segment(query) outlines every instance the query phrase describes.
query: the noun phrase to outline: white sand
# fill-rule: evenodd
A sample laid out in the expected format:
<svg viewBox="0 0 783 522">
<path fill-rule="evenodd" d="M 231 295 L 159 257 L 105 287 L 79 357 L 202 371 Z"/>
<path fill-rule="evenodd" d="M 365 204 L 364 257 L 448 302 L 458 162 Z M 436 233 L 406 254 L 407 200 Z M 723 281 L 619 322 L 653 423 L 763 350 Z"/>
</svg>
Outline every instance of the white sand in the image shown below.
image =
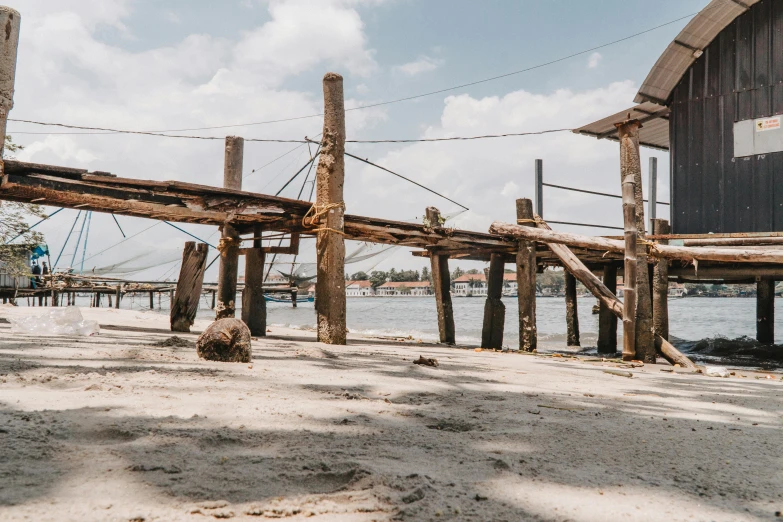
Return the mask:
<svg viewBox="0 0 783 522">
<path fill-rule="evenodd" d="M 146 521 L 279 518 L 342 521 L 397 520 L 717 520 L 770 520 L 783 508 L 782 414 L 783 383 L 749 372 L 729 379 L 661 372 L 662 365 L 634 369 L 631 379 L 603 373 L 613 364 L 355 339 L 346 347 L 330 347 L 305 340 L 313 334 L 273 329 L 275 337 L 254 341 L 253 365 L 199 361 L 193 347 L 154 346 L 170 333 L 106 330 L 88 339 L 12 335 L 9 324 L 0 324 L 0 520 Z M 105 324 L 166 329 L 167 318 L 158 314 L 85 308 L 85 316 Z M 0 317 L 39 313 L 40 309 L 1 307 Z M 411 364 L 419 354 L 440 360 L 437 369 Z"/>
</svg>

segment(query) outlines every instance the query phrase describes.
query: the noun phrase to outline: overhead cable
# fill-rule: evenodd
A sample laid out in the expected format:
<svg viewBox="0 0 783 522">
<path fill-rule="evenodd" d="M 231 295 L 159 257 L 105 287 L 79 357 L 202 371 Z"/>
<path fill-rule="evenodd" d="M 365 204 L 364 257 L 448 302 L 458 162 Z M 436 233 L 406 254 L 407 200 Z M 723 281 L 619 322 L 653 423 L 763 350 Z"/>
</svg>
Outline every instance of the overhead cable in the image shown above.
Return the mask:
<svg viewBox="0 0 783 522">
<path fill-rule="evenodd" d="M 700 13 L 696 12 L 669 21 L 618 39 L 545 62 L 522 69 L 483 79 L 405 97 L 346 109 L 346 112 L 360 110 L 408 101 L 469 87 L 521 74 L 552 65 L 608 47 L 624 42 L 692 17 Z M 120 133 L 141 134 L 159 136 L 204 139 L 223 139 L 218 138 L 183 136 L 164 134 L 170 132 L 185 132 L 254 126 L 322 117 L 323 113 L 313 114 L 255 122 L 186 128 L 145 131 L 132 131 L 104 128 L 39 122 L 26 120 L 9 118 L 10 121 L 94 131 L 106 131 L 114 133 Z M 279 141 L 277 140 L 245 140 L 249 141 Z M 285 142 L 294 142 L 290 140 L 281 140 Z"/>
</svg>

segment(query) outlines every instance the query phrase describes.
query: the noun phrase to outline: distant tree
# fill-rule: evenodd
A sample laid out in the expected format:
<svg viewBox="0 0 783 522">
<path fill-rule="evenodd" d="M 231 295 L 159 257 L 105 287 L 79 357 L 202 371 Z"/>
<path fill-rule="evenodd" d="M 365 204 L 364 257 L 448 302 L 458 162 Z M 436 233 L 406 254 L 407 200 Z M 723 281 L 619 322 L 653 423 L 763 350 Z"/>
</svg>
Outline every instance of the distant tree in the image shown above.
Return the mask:
<svg viewBox="0 0 783 522">
<path fill-rule="evenodd" d="M 355 273 L 351 276 L 351 280 L 356 281 L 365 281 L 369 280 L 369 278 L 368 274 L 362 271 L 358 271 L 360 272 Z"/>
<path fill-rule="evenodd" d="M 377 289 L 380 286 L 387 282 L 388 274 L 382 271 L 373 271 L 370 276 L 369 280 L 373 289 Z"/>
<path fill-rule="evenodd" d="M 44 242 L 44 235 L 29 228 L 28 218 L 43 218 L 47 216 L 38 205 L 4 201 L 0 206 L 0 261 L 3 265 L 3 271 L 15 275 L 22 275 L 30 273 L 30 268 L 27 263 L 27 257 L 24 253 L 24 246 L 32 248 Z M 5 136 L 5 159 L 13 159 L 12 154 L 23 150 L 23 146 L 14 143 L 10 134 Z M 8 244 L 11 240 L 14 244 Z"/>
<path fill-rule="evenodd" d="M 429 283 L 432 284 L 432 278 L 429 269 L 426 267 L 424 267 L 421 272 L 421 281 L 431 282 Z"/>
<path fill-rule="evenodd" d="M 467 274 L 475 275 L 476 274 L 480 274 L 481 272 L 477 269 L 473 268 L 475 269 L 470 269 L 465 272 Z"/>
<path fill-rule="evenodd" d="M 458 278 L 464 274 L 465 273 L 460 267 L 456 267 L 452 273 L 451 275 L 452 281 Z"/>
<path fill-rule="evenodd" d="M 390 270 L 389 276 L 389 280 L 393 282 L 415 282 L 420 280 L 420 276 L 418 271 L 410 270 L 402 270 L 398 272 L 396 270 L 393 274 Z"/>
</svg>

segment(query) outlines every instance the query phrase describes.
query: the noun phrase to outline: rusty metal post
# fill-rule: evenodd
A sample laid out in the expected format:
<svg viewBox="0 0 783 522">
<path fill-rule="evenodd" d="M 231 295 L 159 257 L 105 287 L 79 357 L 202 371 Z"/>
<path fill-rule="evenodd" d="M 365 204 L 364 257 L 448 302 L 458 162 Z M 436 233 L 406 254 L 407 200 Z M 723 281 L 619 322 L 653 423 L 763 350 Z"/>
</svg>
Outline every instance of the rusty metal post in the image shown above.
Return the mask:
<svg viewBox="0 0 783 522">
<path fill-rule="evenodd" d="M 237 231 L 230 223 L 224 223 L 221 230 L 222 234 L 219 244 L 220 257 L 217 294 L 216 319 L 235 317 L 236 303 L 239 251 L 241 240 Z M 242 179 L 244 138 L 233 136 L 227 136 L 225 142 L 224 183 L 224 188 L 237 190 L 241 190 Z"/>
<path fill-rule="evenodd" d="M 324 121 L 321 151 L 316 172 L 317 195 L 314 215 L 319 217 L 316 247 L 317 251 L 316 312 L 317 317 L 318 341 L 336 345 L 346 345 L 347 328 L 346 323 L 345 262 L 344 227 L 345 208 L 343 194 L 345 167 L 344 159 L 345 145 L 345 117 L 343 79 L 338 73 L 327 73 L 323 80 L 324 102 Z"/>
</svg>

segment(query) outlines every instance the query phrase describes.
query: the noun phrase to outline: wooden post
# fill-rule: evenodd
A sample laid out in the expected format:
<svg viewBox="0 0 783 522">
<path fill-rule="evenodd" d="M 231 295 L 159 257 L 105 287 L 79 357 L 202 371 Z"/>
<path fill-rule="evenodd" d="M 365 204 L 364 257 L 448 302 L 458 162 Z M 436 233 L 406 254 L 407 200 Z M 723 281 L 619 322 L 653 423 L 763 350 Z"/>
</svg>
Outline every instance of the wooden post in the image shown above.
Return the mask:
<svg viewBox="0 0 783 522">
<path fill-rule="evenodd" d="M 635 357 L 647 363 L 654 363 L 656 359 L 655 342 L 653 330 L 652 305 L 649 270 L 645 240 L 645 224 L 641 169 L 641 162 L 639 152 L 639 129 L 641 125 L 638 120 L 631 120 L 616 125 L 620 139 L 621 181 L 624 185 L 628 176 L 632 176 L 633 186 L 634 212 L 637 239 L 636 250 L 636 282 Z M 624 281 L 628 280 L 627 273 Z"/>
<path fill-rule="evenodd" d="M 653 272 L 653 317 L 654 333 L 669 341 L 668 287 L 668 259 L 657 258 Z M 652 219 L 652 231 L 653 235 L 666 235 L 671 233 L 671 229 L 668 221 L 664 219 Z M 658 243 L 663 244 L 668 244 L 668 240 L 659 240 Z"/>
<path fill-rule="evenodd" d="M 501 349 L 503 345 L 503 340 L 505 316 L 505 306 L 502 301 L 504 277 L 505 263 L 503 255 L 492 253 L 490 260 L 490 266 L 488 271 L 487 284 L 487 298 L 485 303 L 482 334 L 482 348 Z"/>
<path fill-rule="evenodd" d="M 576 278 L 566 270 L 565 275 L 565 290 L 566 312 L 567 334 L 567 346 L 580 346 L 580 338 L 578 314 Z"/>
<path fill-rule="evenodd" d="M 636 276 L 637 264 L 636 250 L 637 242 L 637 232 L 634 212 L 635 202 L 633 197 L 634 185 L 633 175 L 627 175 L 622 186 L 625 246 L 624 275 L 623 280 L 624 284 L 623 305 L 623 360 L 632 360 L 636 358 L 636 346 L 635 342 L 636 328 L 637 280 Z"/>
<path fill-rule="evenodd" d="M 17 11 L 8 7 L 0 6 L 0 25 L 3 29 L 4 38 L 0 38 L 0 158 L 3 154 L 6 135 L 7 121 L 8 115 L 13 106 L 13 100 L 18 47 L 21 17 Z"/>
<path fill-rule="evenodd" d="M 536 281 L 537 267 L 535 242 L 520 240 L 516 260 L 516 268 L 518 291 L 519 325 L 519 351 L 532 352 L 537 348 L 536 305 Z M 535 224 L 532 201 L 528 199 L 516 199 L 516 206 L 517 222 L 524 226 L 535 227 Z"/>
<path fill-rule="evenodd" d="M 153 291 L 150 291 L 149 294 L 149 306 L 150 310 L 154 310 L 154 295 Z"/>
<path fill-rule="evenodd" d="M 453 310 L 450 289 L 451 289 L 448 256 L 431 252 L 430 258 L 431 262 L 431 272 L 436 303 L 440 343 L 455 344 L 456 340 Z M 428 207 L 425 212 L 431 228 L 439 228 L 441 224 L 441 213 L 436 207 Z"/>
<path fill-rule="evenodd" d="M 598 353 L 603 354 L 615 354 L 617 350 L 617 318 L 603 301 L 599 303 L 599 332 L 597 345 Z M 603 284 L 608 288 L 611 293 L 616 295 L 617 291 L 617 264 L 610 262 L 604 265 L 603 280 Z"/>
<path fill-rule="evenodd" d="M 763 278 L 757 281 L 757 342 L 769 345 L 774 344 L 774 319 L 775 279 Z"/>
<path fill-rule="evenodd" d="M 220 257 L 218 281 L 218 301 L 216 309 L 216 319 L 235 317 L 239 253 L 241 240 L 235 228 L 230 223 L 225 223 L 222 227 L 222 235 L 219 243 Z M 227 136 L 225 142 L 224 181 L 224 188 L 237 190 L 241 190 L 243 165 L 243 152 L 244 142 L 243 138 L 235 136 Z"/>
<path fill-rule="evenodd" d="M 264 268 L 265 258 L 262 248 L 261 234 L 262 230 L 260 225 L 255 225 L 254 230 L 253 248 L 245 250 L 245 284 L 242 296 L 242 320 L 248 327 L 252 336 L 258 337 L 265 336 L 267 314 L 266 303 L 263 292 Z"/>
<path fill-rule="evenodd" d="M 211 309 L 214 310 L 216 306 L 216 292 L 217 291 L 213 290 L 211 292 L 212 299 L 211 300 Z"/>
<path fill-rule="evenodd" d="M 345 206 L 343 201 L 345 134 L 345 114 L 342 75 L 327 72 L 323 80 L 324 102 L 324 122 L 320 156 L 316 173 L 317 195 L 314 214 L 320 217 L 320 222 L 312 224 L 319 226 L 316 245 L 317 253 L 316 312 L 317 318 L 318 340 L 327 344 L 346 345 L 346 299 L 344 275 L 345 261 L 345 248 L 343 235 Z"/>
<path fill-rule="evenodd" d="M 297 303 L 298 295 L 298 290 L 295 286 L 291 291 L 291 295 L 292 305 L 293 309 L 298 307 L 298 301 Z"/>
<path fill-rule="evenodd" d="M 553 232 L 546 222 L 541 220 L 536 223 L 538 228 L 534 229 L 519 225 L 512 225 L 496 222 L 491 225 L 489 233 L 520 239 L 529 239 L 533 236 L 538 236 L 537 240 L 545 242 L 547 246 L 558 258 L 566 269 L 615 314 L 619 318 L 624 318 L 624 305 L 584 264 L 566 245 L 558 242 L 548 242 L 544 235 L 550 238 L 560 235 Z M 697 366 L 666 340 L 657 335 L 655 339 L 656 348 L 666 360 L 673 364 L 679 364 L 683 367 L 692 368 Z M 543 236 L 540 232 L 546 232 Z"/>
<path fill-rule="evenodd" d="M 111 294 L 107 294 L 108 306 L 110 308 L 112 308 L 112 298 Z"/>
<path fill-rule="evenodd" d="M 183 252 L 183 259 L 175 293 L 170 308 L 170 319 L 171 331 L 180 332 L 190 332 L 190 328 L 194 322 L 198 309 L 209 246 L 203 243 L 186 242 Z"/>
<path fill-rule="evenodd" d="M 120 309 L 120 305 L 122 296 L 122 285 L 121 283 L 117 285 L 115 296 L 115 305 L 116 309 Z"/>
</svg>

